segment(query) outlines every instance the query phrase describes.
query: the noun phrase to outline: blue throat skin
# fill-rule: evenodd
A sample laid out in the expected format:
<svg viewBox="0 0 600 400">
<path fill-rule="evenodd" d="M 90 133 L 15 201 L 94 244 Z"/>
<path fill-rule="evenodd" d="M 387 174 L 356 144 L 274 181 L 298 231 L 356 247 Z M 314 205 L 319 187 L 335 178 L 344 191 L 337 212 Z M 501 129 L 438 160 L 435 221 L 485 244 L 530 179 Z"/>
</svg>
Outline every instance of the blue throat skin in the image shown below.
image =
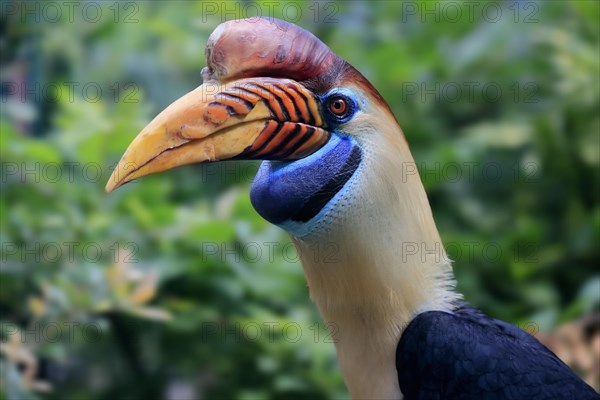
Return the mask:
<svg viewBox="0 0 600 400">
<path fill-rule="evenodd" d="M 354 140 L 347 136 L 343 136 L 333 133 L 328 143 L 318 151 L 303 159 L 292 162 L 264 161 L 261 165 L 251 187 L 250 198 L 253 206 L 260 215 L 270 222 L 283 228 L 295 236 L 302 236 L 307 233 L 310 223 L 342 189 L 358 168 L 362 158 L 361 150 Z"/>
</svg>

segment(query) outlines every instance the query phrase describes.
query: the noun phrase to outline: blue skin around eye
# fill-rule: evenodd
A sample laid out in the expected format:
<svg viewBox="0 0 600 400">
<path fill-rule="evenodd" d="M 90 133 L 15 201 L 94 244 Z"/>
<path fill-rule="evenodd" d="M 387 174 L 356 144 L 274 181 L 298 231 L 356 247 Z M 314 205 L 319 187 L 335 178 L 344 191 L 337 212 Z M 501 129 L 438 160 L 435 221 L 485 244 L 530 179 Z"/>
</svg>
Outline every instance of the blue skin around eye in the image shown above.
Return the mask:
<svg viewBox="0 0 600 400">
<path fill-rule="evenodd" d="M 356 145 L 349 137 L 340 137 L 334 133 L 324 147 L 306 158 L 292 162 L 263 161 L 251 187 L 250 198 L 254 207 L 261 216 L 270 222 L 278 225 L 293 218 L 309 201 L 313 195 L 317 193 L 341 173 L 350 158 Z"/>
</svg>

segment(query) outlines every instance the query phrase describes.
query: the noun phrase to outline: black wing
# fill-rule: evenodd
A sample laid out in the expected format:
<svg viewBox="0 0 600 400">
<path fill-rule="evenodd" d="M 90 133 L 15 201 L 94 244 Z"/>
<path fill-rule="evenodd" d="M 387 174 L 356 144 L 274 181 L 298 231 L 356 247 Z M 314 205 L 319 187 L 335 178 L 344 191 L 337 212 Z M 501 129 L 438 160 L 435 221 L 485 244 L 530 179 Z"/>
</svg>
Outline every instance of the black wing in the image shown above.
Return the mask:
<svg viewBox="0 0 600 400">
<path fill-rule="evenodd" d="M 406 328 L 400 340 L 396 353 L 396 361 L 400 388 L 407 400 L 416 399 L 524 399 L 528 400 L 539 399 L 600 399 L 599 395 L 549 350 L 532 336 L 515 326 L 487 317 L 475 309 L 464 307 L 452 313 L 433 311 L 420 314 Z"/>
</svg>

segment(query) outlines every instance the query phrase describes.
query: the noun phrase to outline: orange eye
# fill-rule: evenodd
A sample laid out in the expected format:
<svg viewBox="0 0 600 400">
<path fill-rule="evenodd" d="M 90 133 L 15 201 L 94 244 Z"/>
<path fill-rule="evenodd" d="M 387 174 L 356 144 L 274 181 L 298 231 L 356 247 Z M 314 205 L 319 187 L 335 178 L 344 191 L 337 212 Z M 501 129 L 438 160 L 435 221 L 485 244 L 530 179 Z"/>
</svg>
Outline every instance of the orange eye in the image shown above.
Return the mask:
<svg viewBox="0 0 600 400">
<path fill-rule="evenodd" d="M 341 116 L 345 114 L 347 110 L 348 107 L 346 101 L 342 98 L 338 97 L 333 99 L 332 100 L 329 104 L 329 110 L 335 115 Z"/>
<path fill-rule="evenodd" d="M 349 121 L 355 113 L 357 109 L 356 101 L 352 97 L 342 93 L 335 93 L 328 95 L 324 103 L 325 111 L 330 123 L 335 124 L 341 124 Z"/>
</svg>

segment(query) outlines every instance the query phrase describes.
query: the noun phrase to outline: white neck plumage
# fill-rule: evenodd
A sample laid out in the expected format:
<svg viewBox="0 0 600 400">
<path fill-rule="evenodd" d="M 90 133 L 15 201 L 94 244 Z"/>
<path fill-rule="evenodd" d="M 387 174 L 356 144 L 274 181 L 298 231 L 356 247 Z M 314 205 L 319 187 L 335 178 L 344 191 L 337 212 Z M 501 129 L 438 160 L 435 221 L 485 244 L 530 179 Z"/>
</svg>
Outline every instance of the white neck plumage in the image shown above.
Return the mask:
<svg viewBox="0 0 600 400">
<path fill-rule="evenodd" d="M 389 122 L 387 129 L 382 129 L 380 118 L 378 132 L 364 135 L 362 145 L 364 151 L 362 164 L 343 190 L 334 200 L 338 202 L 317 235 L 294 240 L 302 261 L 311 295 L 326 322 L 331 327 L 342 372 L 347 386 L 353 398 L 401 398 L 395 363 L 396 348 L 403 330 L 416 314 L 431 310 L 449 311 L 461 296 L 453 291 L 454 282 L 452 272 L 432 216 L 428 201 L 408 147 L 403 138 L 386 136 L 403 134 L 397 124 Z M 368 120 L 362 130 L 373 129 Z M 374 382 L 372 376 L 380 377 Z"/>
</svg>

